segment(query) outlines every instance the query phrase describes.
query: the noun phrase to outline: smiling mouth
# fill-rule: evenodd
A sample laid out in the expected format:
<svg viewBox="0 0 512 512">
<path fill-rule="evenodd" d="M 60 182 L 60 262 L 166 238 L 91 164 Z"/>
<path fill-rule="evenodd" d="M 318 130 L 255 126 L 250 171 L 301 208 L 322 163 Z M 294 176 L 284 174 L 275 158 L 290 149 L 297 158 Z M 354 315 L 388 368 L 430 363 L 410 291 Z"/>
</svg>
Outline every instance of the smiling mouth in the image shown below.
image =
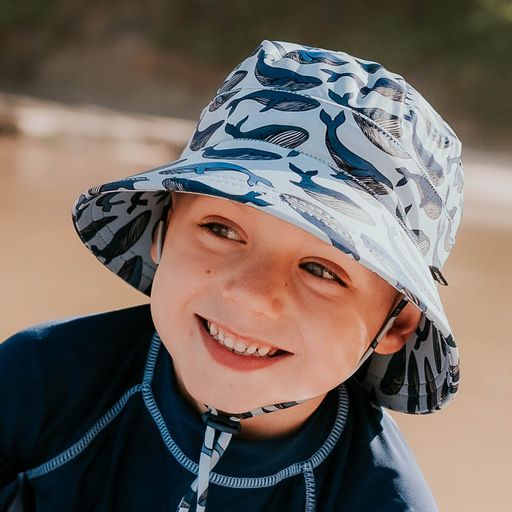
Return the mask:
<svg viewBox="0 0 512 512">
<path fill-rule="evenodd" d="M 271 359 L 286 354 L 290 353 L 272 346 L 239 338 L 235 334 L 212 322 L 204 318 L 199 317 L 205 329 L 214 341 L 227 350 L 237 355 L 261 359 Z"/>
</svg>

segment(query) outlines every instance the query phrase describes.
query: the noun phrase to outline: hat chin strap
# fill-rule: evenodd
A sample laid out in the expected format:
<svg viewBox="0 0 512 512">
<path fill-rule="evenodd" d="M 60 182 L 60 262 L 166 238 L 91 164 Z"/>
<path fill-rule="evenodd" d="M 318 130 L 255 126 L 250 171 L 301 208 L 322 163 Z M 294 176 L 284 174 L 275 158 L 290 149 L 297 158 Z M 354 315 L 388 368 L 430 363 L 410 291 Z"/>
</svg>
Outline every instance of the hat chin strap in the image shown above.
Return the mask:
<svg viewBox="0 0 512 512">
<path fill-rule="evenodd" d="M 196 512 L 205 512 L 210 474 L 227 448 L 233 435 L 239 433 L 241 429 L 240 420 L 293 407 L 309 399 L 286 402 L 258 408 L 244 413 L 228 415 L 219 413 L 214 407 L 208 406 L 208 411 L 202 414 L 202 420 L 206 425 L 206 429 L 200 456 L 198 476 L 192 483 L 188 491 L 178 505 L 177 512 L 190 512 L 193 508 L 194 501 L 196 506 Z M 389 330 L 397 317 L 408 302 L 407 297 L 403 297 L 388 316 L 384 324 L 364 354 L 355 368 L 345 380 L 352 376 L 370 356 Z"/>
</svg>

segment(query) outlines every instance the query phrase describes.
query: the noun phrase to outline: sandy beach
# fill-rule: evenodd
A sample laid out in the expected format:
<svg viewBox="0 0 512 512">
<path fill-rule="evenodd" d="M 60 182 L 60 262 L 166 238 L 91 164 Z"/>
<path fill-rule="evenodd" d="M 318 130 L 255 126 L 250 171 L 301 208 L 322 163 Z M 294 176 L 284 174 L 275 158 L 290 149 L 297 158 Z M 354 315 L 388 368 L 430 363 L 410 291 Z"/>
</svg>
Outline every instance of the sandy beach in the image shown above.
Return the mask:
<svg viewBox="0 0 512 512">
<path fill-rule="evenodd" d="M 460 347 L 462 359 L 462 384 L 457 400 L 441 413 L 419 417 L 395 414 L 432 488 L 441 511 L 512 510 L 512 493 L 509 487 L 509 463 L 512 453 L 508 436 L 512 431 L 512 414 L 509 408 L 512 385 L 512 343 L 507 323 L 511 316 L 512 258 L 512 155 L 467 151 L 465 155 L 466 181 L 466 203 L 462 226 L 453 252 L 443 272 L 450 285 L 441 290 L 447 312 Z M 54 318 L 95 312 L 143 303 L 147 300 L 101 266 L 83 247 L 72 227 L 70 212 L 71 205 L 80 192 L 95 184 L 134 173 L 175 158 L 177 147 L 168 141 L 156 139 L 141 141 L 130 135 L 114 140 L 82 136 L 65 138 L 51 134 L 0 137 L 0 231 L 1 235 L 0 274 L 2 282 L 0 340 L 29 325 Z"/>
</svg>

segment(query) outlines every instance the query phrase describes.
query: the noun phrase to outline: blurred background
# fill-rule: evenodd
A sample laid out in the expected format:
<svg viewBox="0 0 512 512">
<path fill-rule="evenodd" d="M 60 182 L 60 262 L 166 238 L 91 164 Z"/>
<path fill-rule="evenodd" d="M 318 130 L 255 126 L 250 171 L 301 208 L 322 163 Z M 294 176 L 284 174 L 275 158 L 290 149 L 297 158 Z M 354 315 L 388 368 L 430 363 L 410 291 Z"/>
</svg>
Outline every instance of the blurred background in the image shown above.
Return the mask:
<svg viewBox="0 0 512 512">
<path fill-rule="evenodd" d="M 0 0 L 0 280 L 1 340 L 24 327 L 47 319 L 117 308 L 145 302 L 145 298 L 114 277 L 83 248 L 71 227 L 70 208 L 76 197 L 90 186 L 134 173 L 175 158 L 194 129 L 194 120 L 233 67 L 263 39 L 278 39 L 343 50 L 361 58 L 376 61 L 407 78 L 447 120 L 464 142 L 466 207 L 457 242 L 444 273 L 451 285 L 441 291 L 462 354 L 462 386 L 456 401 L 441 413 L 424 417 L 396 416 L 443 511 L 512 510 L 512 494 L 509 477 L 512 379 L 512 346 L 507 326 L 510 317 L 512 274 L 512 122 L 512 0 L 397 0 L 393 2 L 317 0 L 314 4 L 301 0 L 245 2 L 230 0 Z"/>
</svg>

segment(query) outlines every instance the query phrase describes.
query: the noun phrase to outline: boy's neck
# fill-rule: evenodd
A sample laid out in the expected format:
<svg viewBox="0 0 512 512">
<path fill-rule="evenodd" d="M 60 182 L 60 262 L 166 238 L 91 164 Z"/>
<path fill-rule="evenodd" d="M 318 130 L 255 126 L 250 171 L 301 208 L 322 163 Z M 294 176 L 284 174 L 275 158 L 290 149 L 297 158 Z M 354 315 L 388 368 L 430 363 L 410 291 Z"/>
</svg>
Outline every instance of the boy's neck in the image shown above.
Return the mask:
<svg viewBox="0 0 512 512">
<path fill-rule="evenodd" d="M 326 395 L 327 394 L 323 394 L 292 407 L 242 420 L 241 425 L 242 427 L 238 437 L 246 439 L 268 439 L 281 437 L 293 434 L 300 428 L 315 411 L 319 407 Z M 202 403 L 194 399 L 187 391 L 177 371 L 176 372 L 176 380 L 179 391 L 198 413 L 202 414 L 207 410 L 206 406 Z"/>
</svg>

